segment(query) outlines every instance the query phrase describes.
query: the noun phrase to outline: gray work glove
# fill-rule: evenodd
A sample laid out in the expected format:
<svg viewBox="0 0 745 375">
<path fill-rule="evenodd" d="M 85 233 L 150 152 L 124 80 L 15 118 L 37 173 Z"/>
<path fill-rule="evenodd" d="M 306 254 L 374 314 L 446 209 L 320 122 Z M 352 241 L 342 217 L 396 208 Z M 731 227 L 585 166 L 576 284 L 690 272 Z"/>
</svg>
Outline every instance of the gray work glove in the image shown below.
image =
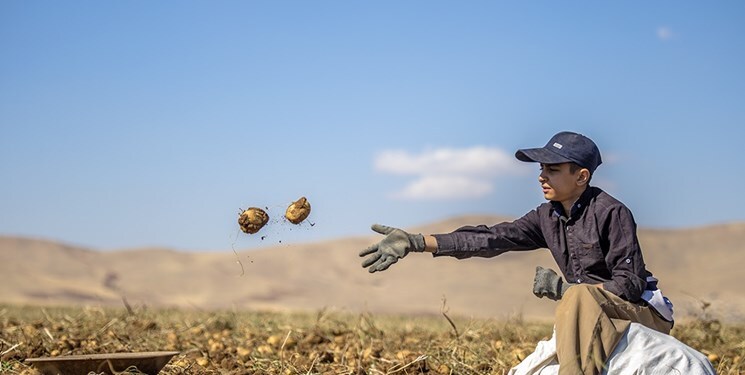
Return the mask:
<svg viewBox="0 0 745 375">
<path fill-rule="evenodd" d="M 425 248 L 424 236 L 421 234 L 410 234 L 400 229 L 377 224 L 373 224 L 371 229 L 376 232 L 387 236 L 378 243 L 371 246 L 359 253 L 360 257 L 368 256 L 362 263 L 362 267 L 369 267 L 369 272 L 384 271 L 391 265 L 395 263 L 401 258 L 405 257 L 410 252 L 423 252 Z"/>
<path fill-rule="evenodd" d="M 574 284 L 566 283 L 553 269 L 545 269 L 537 265 L 534 281 L 533 292 L 538 298 L 547 297 L 553 301 L 560 300 L 568 288 Z"/>
</svg>

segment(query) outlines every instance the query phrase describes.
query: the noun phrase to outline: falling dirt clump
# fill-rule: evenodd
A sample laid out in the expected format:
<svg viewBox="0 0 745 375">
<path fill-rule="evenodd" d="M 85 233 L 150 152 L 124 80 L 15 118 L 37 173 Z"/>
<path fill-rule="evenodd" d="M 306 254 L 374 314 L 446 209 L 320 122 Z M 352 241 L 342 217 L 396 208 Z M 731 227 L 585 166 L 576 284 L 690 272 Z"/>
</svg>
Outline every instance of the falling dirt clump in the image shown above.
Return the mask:
<svg viewBox="0 0 745 375">
<path fill-rule="evenodd" d="M 257 233 L 269 220 L 268 214 L 263 210 L 259 208 L 255 207 L 250 207 L 240 213 L 238 220 L 239 225 L 241 229 L 244 233 L 251 234 Z"/>
<path fill-rule="evenodd" d="M 289 221 L 294 224 L 298 224 L 305 220 L 309 216 L 311 209 L 310 203 L 308 201 L 305 197 L 301 197 L 301 198 L 291 204 L 288 207 L 285 214 L 285 218 Z"/>
</svg>

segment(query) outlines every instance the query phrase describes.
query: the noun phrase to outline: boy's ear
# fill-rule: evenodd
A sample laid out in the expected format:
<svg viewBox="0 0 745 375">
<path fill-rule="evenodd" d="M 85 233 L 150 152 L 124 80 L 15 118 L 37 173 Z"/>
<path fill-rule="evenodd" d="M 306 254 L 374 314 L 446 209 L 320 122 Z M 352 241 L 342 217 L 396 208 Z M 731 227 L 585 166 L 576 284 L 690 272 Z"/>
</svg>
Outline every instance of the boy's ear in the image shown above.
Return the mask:
<svg viewBox="0 0 745 375">
<path fill-rule="evenodd" d="M 580 185 L 587 184 L 589 180 L 590 176 L 590 173 L 588 169 L 584 168 L 581 168 L 578 174 L 577 180 L 577 184 Z"/>
</svg>

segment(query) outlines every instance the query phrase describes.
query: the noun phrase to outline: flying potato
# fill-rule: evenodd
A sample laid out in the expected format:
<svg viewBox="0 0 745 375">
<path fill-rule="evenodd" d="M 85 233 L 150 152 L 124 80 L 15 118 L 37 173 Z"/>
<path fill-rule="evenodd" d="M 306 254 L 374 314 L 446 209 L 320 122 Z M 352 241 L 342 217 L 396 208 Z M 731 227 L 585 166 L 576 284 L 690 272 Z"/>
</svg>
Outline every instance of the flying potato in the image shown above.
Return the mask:
<svg viewBox="0 0 745 375">
<path fill-rule="evenodd" d="M 257 233 L 269 220 L 268 214 L 263 210 L 259 208 L 255 207 L 250 207 L 240 213 L 238 220 L 239 225 L 241 229 L 244 233 L 251 234 Z"/>
<path fill-rule="evenodd" d="M 301 197 L 301 198 L 289 205 L 287 209 L 285 214 L 285 218 L 289 221 L 294 224 L 298 224 L 305 220 L 309 216 L 311 209 L 310 203 L 308 201 L 305 197 Z"/>
</svg>

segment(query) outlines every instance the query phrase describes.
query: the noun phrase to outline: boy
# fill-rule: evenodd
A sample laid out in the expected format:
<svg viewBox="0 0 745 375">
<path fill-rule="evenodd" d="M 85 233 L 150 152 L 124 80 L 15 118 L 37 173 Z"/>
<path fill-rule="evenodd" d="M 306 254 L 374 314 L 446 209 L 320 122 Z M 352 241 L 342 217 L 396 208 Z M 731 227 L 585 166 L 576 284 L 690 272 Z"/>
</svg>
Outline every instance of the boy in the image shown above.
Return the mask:
<svg viewBox="0 0 745 375">
<path fill-rule="evenodd" d="M 589 185 L 593 172 L 602 163 L 599 150 L 593 141 L 583 135 L 571 132 L 560 132 L 552 137 L 544 147 L 518 150 L 515 155 L 520 161 L 540 163 L 541 172 L 538 178 L 547 201 L 515 221 L 501 223 L 491 226 L 466 226 L 448 234 L 423 235 L 406 233 L 402 230 L 375 224 L 371 229 L 386 236 L 383 240 L 361 252 L 360 257 L 368 256 L 361 264 L 372 272 L 383 271 L 411 252 L 432 252 L 434 256 L 450 256 L 462 259 L 474 256 L 493 257 L 508 251 L 518 251 L 548 248 L 568 283 L 552 270 L 537 267 L 533 289 L 534 295 L 560 301 L 555 312 L 556 345 L 561 374 L 597 374 L 632 321 L 667 334 L 673 326 L 672 306 L 656 287 L 657 281 L 646 269 L 636 234 L 636 225 L 629 209 L 622 203 L 600 189 Z"/>
</svg>

